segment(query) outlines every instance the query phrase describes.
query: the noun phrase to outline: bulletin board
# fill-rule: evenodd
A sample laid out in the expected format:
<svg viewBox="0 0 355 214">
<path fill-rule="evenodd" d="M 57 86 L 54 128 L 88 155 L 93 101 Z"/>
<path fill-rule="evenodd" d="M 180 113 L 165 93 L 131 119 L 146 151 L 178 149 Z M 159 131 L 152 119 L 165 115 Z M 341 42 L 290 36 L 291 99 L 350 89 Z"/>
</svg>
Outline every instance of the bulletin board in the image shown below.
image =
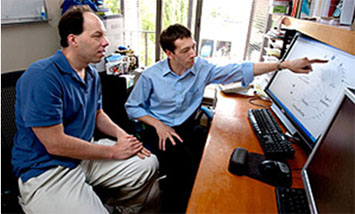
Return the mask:
<svg viewBox="0 0 355 214">
<path fill-rule="evenodd" d="M 11 24 L 15 24 L 35 22 L 40 22 L 47 21 L 47 12 L 45 0 L 1 0 L 1 25 Z"/>
</svg>

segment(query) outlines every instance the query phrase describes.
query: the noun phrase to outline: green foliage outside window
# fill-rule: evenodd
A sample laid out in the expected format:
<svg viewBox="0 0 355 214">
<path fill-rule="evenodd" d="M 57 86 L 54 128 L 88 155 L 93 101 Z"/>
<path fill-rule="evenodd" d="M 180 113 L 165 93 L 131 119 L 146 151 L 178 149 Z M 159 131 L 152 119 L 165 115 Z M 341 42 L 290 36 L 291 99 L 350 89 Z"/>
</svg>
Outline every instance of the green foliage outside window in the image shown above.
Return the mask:
<svg viewBox="0 0 355 214">
<path fill-rule="evenodd" d="M 121 0 L 106 0 L 105 2 L 105 6 L 111 10 L 113 14 L 121 14 L 121 3 L 120 5 Z"/>
<path fill-rule="evenodd" d="M 162 17 L 162 30 L 172 24 L 179 23 L 187 26 L 188 12 L 189 0 L 163 0 Z M 156 0 L 139 0 L 137 4 L 139 11 L 140 20 L 141 26 L 140 30 L 144 32 L 148 31 L 151 32 L 155 32 L 156 18 Z M 148 65 L 151 65 L 155 59 L 154 55 L 155 49 L 155 33 L 148 33 L 148 44 L 144 44 L 144 39 L 142 39 L 142 47 L 145 45 L 148 45 Z M 114 14 L 120 14 L 121 10 L 120 6 L 121 4 L 121 0 L 105 0 L 104 2 L 106 7 L 110 9 Z M 142 58 L 146 53 L 143 47 L 141 53 L 139 53 Z"/>
</svg>

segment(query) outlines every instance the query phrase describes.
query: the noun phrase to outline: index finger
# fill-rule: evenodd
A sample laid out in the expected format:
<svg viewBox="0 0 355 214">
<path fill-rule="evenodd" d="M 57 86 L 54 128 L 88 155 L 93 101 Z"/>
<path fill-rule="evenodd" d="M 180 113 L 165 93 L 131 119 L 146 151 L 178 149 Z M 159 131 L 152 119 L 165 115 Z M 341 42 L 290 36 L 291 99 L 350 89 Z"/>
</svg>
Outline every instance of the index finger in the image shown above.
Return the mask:
<svg viewBox="0 0 355 214">
<path fill-rule="evenodd" d="M 174 135 L 180 142 L 184 142 L 183 141 L 178 134 L 174 132 L 174 133 L 171 134 Z"/>
<path fill-rule="evenodd" d="M 176 144 L 172 136 L 171 135 L 168 137 L 172 144 L 173 145 L 175 146 Z"/>
<path fill-rule="evenodd" d="M 141 159 L 145 159 L 144 155 L 140 152 L 136 153 L 136 155 Z"/>
<path fill-rule="evenodd" d="M 327 60 L 317 59 L 313 59 L 308 61 L 311 63 L 326 63 L 329 61 Z"/>
<path fill-rule="evenodd" d="M 150 157 L 151 153 L 149 150 L 144 147 L 143 148 L 141 151 L 142 154 L 148 157 Z"/>
<path fill-rule="evenodd" d="M 127 135 L 126 138 L 131 139 L 137 139 L 135 136 L 131 135 Z"/>
</svg>

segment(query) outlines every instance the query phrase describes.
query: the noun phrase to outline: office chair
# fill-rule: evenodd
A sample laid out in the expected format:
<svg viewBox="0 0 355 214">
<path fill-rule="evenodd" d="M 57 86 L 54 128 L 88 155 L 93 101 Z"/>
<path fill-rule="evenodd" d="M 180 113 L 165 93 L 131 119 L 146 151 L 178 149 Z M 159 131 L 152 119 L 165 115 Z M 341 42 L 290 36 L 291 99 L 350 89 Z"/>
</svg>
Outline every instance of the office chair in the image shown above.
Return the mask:
<svg viewBox="0 0 355 214">
<path fill-rule="evenodd" d="M 200 120 L 200 124 L 203 125 L 203 121 L 202 123 L 201 120 L 205 115 L 206 118 L 207 124 L 204 125 L 209 129 L 210 125 L 214 115 L 214 110 L 213 106 L 208 106 L 202 105 L 200 108 L 196 119 L 199 120 Z"/>
<path fill-rule="evenodd" d="M 102 85 L 102 107 L 104 111 L 111 119 L 115 123 L 123 129 L 130 134 L 135 134 L 135 128 L 132 121 L 129 119 L 124 106 L 129 94 L 127 87 L 126 79 L 122 77 L 118 76 L 111 75 L 107 75 L 106 72 L 99 72 L 100 76 Z M 98 130 L 95 130 L 94 139 L 97 140 L 103 138 L 112 138 L 99 132 Z"/>
<path fill-rule="evenodd" d="M 23 213 L 22 209 L 18 202 L 18 197 L 19 193 L 17 181 L 17 177 L 14 175 L 13 170 L 11 163 L 11 150 L 13 145 L 13 141 L 16 131 L 14 106 L 16 94 L 16 83 L 18 79 L 24 71 L 16 71 L 18 72 L 5 73 L 1 75 L 1 209 L 2 213 Z"/>
</svg>

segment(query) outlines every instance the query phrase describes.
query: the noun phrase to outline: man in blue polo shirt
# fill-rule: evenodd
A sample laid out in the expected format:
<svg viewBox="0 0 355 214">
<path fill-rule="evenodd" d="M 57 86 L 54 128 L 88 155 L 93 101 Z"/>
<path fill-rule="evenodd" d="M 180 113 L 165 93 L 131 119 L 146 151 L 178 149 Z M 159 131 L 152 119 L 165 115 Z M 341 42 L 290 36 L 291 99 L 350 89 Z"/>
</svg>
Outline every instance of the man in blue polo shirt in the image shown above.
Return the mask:
<svg viewBox="0 0 355 214">
<path fill-rule="evenodd" d="M 38 61 L 31 65 L 18 81 L 16 89 L 15 116 L 17 131 L 12 152 L 12 163 L 16 174 L 19 178 L 18 182 L 20 194 L 19 202 L 26 213 L 109 213 L 93 189 L 94 185 L 115 190 L 115 197 L 106 202 L 111 205 L 118 205 L 133 212 L 140 212 L 156 187 L 155 182 L 157 174 L 158 164 L 156 157 L 143 147 L 142 143 L 113 123 L 107 115 L 103 112 L 101 104 L 101 87 L 98 72 L 88 64 L 99 62 L 105 53 L 105 47 L 109 44 L 105 36 L 105 29 L 102 22 L 88 6 L 74 6 L 65 13 L 61 19 L 58 26 L 63 49 L 51 57 Z M 118 138 L 116 142 L 105 139 L 98 142 L 90 142 L 92 138 L 95 127 L 105 134 Z"/>
<path fill-rule="evenodd" d="M 184 212 L 187 204 L 206 138 L 194 119 L 195 114 L 201 103 L 205 87 L 212 83 L 228 83 L 240 81 L 244 87 L 253 81 L 255 75 L 286 68 L 296 73 L 308 73 L 311 69 L 311 64 L 317 62 L 327 62 L 320 60 L 310 60 L 306 58 L 275 63 L 255 63 L 247 62 L 239 64 L 230 64 L 223 66 L 214 65 L 202 58 L 196 57 L 195 46 L 190 30 L 179 24 L 169 26 L 160 34 L 160 45 L 168 57 L 146 69 L 141 75 L 129 97 L 125 106 L 129 117 L 140 121 L 148 125 L 142 136 L 144 141 L 158 157 L 161 168 L 167 175 L 167 191 L 162 191 L 168 195 L 161 197 L 167 201 L 162 204 L 166 212 Z"/>
</svg>

